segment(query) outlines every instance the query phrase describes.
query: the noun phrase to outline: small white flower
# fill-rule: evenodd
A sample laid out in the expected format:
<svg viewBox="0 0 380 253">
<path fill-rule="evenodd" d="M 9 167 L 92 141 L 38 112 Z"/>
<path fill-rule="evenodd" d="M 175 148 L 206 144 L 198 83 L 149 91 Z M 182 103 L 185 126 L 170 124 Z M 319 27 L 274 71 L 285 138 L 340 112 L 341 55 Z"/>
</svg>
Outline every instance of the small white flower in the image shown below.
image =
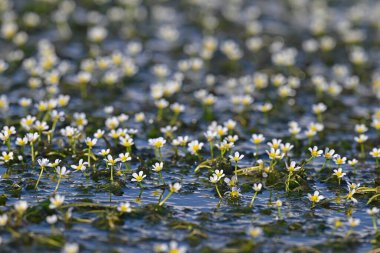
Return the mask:
<svg viewBox="0 0 380 253">
<path fill-rule="evenodd" d="M 121 153 L 120 152 L 119 157 L 118 159 L 122 162 L 124 163 L 131 160 L 133 158 L 131 158 L 129 153 L 127 152 L 125 153 Z"/>
<path fill-rule="evenodd" d="M 121 212 L 126 213 L 130 213 L 132 211 L 131 206 L 129 202 L 123 202 L 125 203 L 121 203 L 117 208 L 118 211 Z"/>
<path fill-rule="evenodd" d="M 131 181 L 141 182 L 146 176 L 143 171 L 139 171 L 138 175 L 137 173 L 133 173 L 132 175 L 133 179 L 132 177 Z"/>
<path fill-rule="evenodd" d="M 76 243 L 65 243 L 65 244 L 62 250 L 62 253 L 78 253 L 79 251 L 79 245 Z"/>
<path fill-rule="evenodd" d="M 290 165 L 286 167 L 288 168 L 287 169 L 288 171 L 293 173 L 294 172 L 298 171 L 302 168 L 300 166 L 296 166 L 296 162 L 295 161 L 291 161 Z"/>
<path fill-rule="evenodd" d="M 240 155 L 239 152 L 235 152 L 234 155 L 235 156 L 229 155 L 229 157 L 231 162 L 235 162 L 236 163 L 245 157 L 243 156 L 245 155 Z"/>
<path fill-rule="evenodd" d="M 27 210 L 28 206 L 28 205 L 27 201 L 19 200 L 21 201 L 16 202 L 14 206 L 14 207 L 18 214 L 19 213 L 21 215 Z"/>
<path fill-rule="evenodd" d="M 0 227 L 2 227 L 6 225 L 8 221 L 8 215 L 4 213 L 5 214 L 1 214 L 0 217 Z"/>
<path fill-rule="evenodd" d="M 188 145 L 188 150 L 191 154 L 195 155 L 199 154 L 198 153 L 202 148 L 204 144 L 203 143 L 198 141 L 199 140 L 193 140 L 195 141 L 191 141 Z"/>
<path fill-rule="evenodd" d="M 163 168 L 163 162 L 159 162 L 155 163 L 153 166 L 152 164 L 153 169 L 152 170 L 156 172 L 160 172 Z"/>
<path fill-rule="evenodd" d="M 72 168 L 77 171 L 85 171 L 86 169 L 87 164 L 88 166 L 88 162 L 83 162 L 83 159 L 80 159 L 78 165 L 71 165 L 71 169 Z"/>
<path fill-rule="evenodd" d="M 65 176 L 65 175 L 69 174 L 70 171 L 67 170 L 66 167 L 63 166 L 63 167 L 58 166 L 56 169 L 56 173 L 61 176 Z"/>
<path fill-rule="evenodd" d="M 338 170 L 335 169 L 333 175 L 334 175 L 339 178 L 342 178 L 347 174 L 343 172 L 342 169 L 343 168 L 338 168 Z"/>
<path fill-rule="evenodd" d="M 313 158 L 321 156 L 323 154 L 323 150 L 319 150 L 317 146 L 314 146 L 312 149 L 310 146 L 308 150 L 310 151 L 312 157 L 315 157 Z"/>
<path fill-rule="evenodd" d="M 348 225 L 352 227 L 355 227 L 359 225 L 360 223 L 360 219 L 351 217 L 349 217 L 348 221 Z"/>
<path fill-rule="evenodd" d="M 256 182 L 253 186 L 253 190 L 257 192 L 261 191 L 262 187 L 262 184 L 260 183 L 256 184 Z"/>
<path fill-rule="evenodd" d="M 163 148 L 162 147 L 165 145 L 166 141 L 163 137 L 159 137 L 154 139 L 149 139 L 148 141 L 151 146 L 157 149 Z"/>
<path fill-rule="evenodd" d="M 308 194 L 308 198 L 311 202 L 316 203 L 317 203 L 323 199 L 324 199 L 324 196 L 320 195 L 319 191 L 315 191 L 313 195 L 312 196 L 309 192 Z"/>
<path fill-rule="evenodd" d="M 63 203 L 65 199 L 65 197 L 61 195 L 58 194 L 56 195 L 55 196 L 50 198 L 50 202 L 49 207 L 51 209 L 55 209 L 61 206 Z"/>
<path fill-rule="evenodd" d="M 252 237 L 255 238 L 256 238 L 262 235 L 263 231 L 262 228 L 258 227 L 256 227 L 250 226 L 247 231 L 247 234 Z"/>
<path fill-rule="evenodd" d="M 173 184 L 169 184 L 170 193 L 171 192 L 178 193 L 178 192 L 181 188 L 182 187 L 181 184 L 180 184 L 177 182 Z"/>
<path fill-rule="evenodd" d="M 378 207 L 374 207 L 370 209 L 367 209 L 367 214 L 371 215 L 372 216 L 377 215 L 379 213 L 380 209 L 376 208 Z"/>
<path fill-rule="evenodd" d="M 354 137 L 354 139 L 357 143 L 361 144 L 367 141 L 368 140 L 368 136 L 363 134 L 360 134 L 359 137 Z"/>
<path fill-rule="evenodd" d="M 51 224 L 51 225 L 56 223 L 58 221 L 58 217 L 55 215 L 50 215 L 52 216 L 47 216 L 46 219 L 47 223 Z"/>
<path fill-rule="evenodd" d="M 209 181 L 212 183 L 216 184 L 220 179 L 215 173 L 214 174 L 213 173 L 211 177 L 210 175 Z"/>
<path fill-rule="evenodd" d="M 369 154 L 374 158 L 380 158 L 380 149 L 378 148 L 373 148 L 371 152 Z"/>
</svg>

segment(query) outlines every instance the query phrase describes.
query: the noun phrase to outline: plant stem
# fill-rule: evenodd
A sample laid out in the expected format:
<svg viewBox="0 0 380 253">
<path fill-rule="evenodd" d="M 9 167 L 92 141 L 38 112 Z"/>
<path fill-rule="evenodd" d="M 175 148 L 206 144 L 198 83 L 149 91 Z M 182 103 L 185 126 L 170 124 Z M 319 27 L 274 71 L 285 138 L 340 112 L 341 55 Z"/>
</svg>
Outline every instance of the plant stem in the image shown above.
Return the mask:
<svg viewBox="0 0 380 253">
<path fill-rule="evenodd" d="M 162 153 L 160 147 L 158 150 L 160 161 L 161 162 L 163 162 Z"/>
<path fill-rule="evenodd" d="M 223 198 L 219 190 L 217 183 L 216 182 L 215 187 L 220 199 L 222 199 Z"/>
<path fill-rule="evenodd" d="M 361 154 L 362 158 L 366 157 L 365 156 L 364 143 L 362 143 L 360 144 Z"/>
<path fill-rule="evenodd" d="M 376 216 L 374 215 L 373 214 L 372 219 L 373 227 L 375 231 L 376 233 L 378 229 L 378 227 L 377 229 Z"/>
<path fill-rule="evenodd" d="M 59 175 L 59 176 L 56 187 L 55 188 L 54 193 L 56 193 L 59 187 L 61 181 L 62 175 Z"/>
<path fill-rule="evenodd" d="M 31 145 L 31 152 L 32 164 L 34 167 L 35 163 L 35 157 L 34 148 L 34 144 L 32 141 L 30 145 Z"/>
<path fill-rule="evenodd" d="M 165 182 L 162 175 L 161 170 L 159 173 L 159 176 L 165 186 Z"/>
<path fill-rule="evenodd" d="M 159 206 L 162 206 L 173 193 L 174 192 L 169 192 L 167 196 L 159 203 Z"/>
<path fill-rule="evenodd" d="M 213 143 L 211 140 L 209 143 L 210 147 L 211 159 L 215 158 L 214 157 L 213 147 Z"/>
<path fill-rule="evenodd" d="M 278 218 L 281 219 L 282 219 L 281 207 L 278 207 Z"/>
<path fill-rule="evenodd" d="M 38 179 L 34 188 L 36 191 L 37 188 L 43 173 L 44 169 L 42 166 L 41 169 Z"/>
<path fill-rule="evenodd" d="M 289 190 L 290 179 L 292 175 L 292 172 L 289 172 L 289 174 L 287 178 L 286 185 L 286 189 L 285 189 L 287 193 Z"/>
<path fill-rule="evenodd" d="M 91 161 L 90 156 L 92 152 L 90 146 L 88 149 L 88 166 L 91 167 Z"/>
<path fill-rule="evenodd" d="M 249 205 L 250 209 L 252 207 L 255 199 L 258 193 L 256 190 L 254 194 L 252 197 L 251 201 Z"/>
<path fill-rule="evenodd" d="M 114 179 L 113 176 L 114 165 L 111 165 L 110 175 L 110 179 L 112 183 Z"/>
</svg>

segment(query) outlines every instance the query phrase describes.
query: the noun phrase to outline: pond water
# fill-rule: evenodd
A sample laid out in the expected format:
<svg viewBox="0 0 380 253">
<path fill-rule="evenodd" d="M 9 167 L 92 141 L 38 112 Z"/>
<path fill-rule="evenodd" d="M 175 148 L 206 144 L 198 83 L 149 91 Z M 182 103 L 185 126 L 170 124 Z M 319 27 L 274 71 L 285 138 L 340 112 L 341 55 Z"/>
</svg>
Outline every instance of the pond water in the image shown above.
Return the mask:
<svg viewBox="0 0 380 253">
<path fill-rule="evenodd" d="M 380 5 L 377 1 L 237 0 L 80 0 L 1 0 L 0 5 L 0 105 L 1 151 L 0 162 L 0 252 L 220 252 L 377 252 L 380 242 L 378 217 L 380 196 L 379 162 L 380 154 L 380 114 L 379 21 Z M 53 202 L 63 196 L 64 202 Z"/>
</svg>

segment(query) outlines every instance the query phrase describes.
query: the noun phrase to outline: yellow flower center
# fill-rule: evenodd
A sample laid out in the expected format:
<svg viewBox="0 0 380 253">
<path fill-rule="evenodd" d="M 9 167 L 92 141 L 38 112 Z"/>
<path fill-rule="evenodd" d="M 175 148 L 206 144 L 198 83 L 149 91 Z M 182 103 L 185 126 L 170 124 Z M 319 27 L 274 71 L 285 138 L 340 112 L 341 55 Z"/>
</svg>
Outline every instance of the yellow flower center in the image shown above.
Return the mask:
<svg viewBox="0 0 380 253">
<path fill-rule="evenodd" d="M 310 200 L 313 202 L 318 202 L 318 196 L 314 195 L 310 197 Z"/>
</svg>

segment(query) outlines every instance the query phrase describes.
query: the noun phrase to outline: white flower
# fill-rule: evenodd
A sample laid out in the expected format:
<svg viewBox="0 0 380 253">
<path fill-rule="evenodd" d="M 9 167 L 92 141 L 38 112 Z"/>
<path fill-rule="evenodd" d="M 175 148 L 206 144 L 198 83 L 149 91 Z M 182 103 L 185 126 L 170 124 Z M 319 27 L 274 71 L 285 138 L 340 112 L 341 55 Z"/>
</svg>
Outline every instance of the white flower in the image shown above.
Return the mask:
<svg viewBox="0 0 380 253">
<path fill-rule="evenodd" d="M 193 140 L 195 141 L 191 141 L 188 145 L 188 150 L 191 154 L 195 155 L 199 154 L 198 153 L 202 148 L 204 144 L 203 143 L 198 141 L 199 140 Z"/>
<path fill-rule="evenodd" d="M 358 134 L 362 134 L 368 131 L 368 128 L 363 124 L 356 124 L 355 126 L 355 130 Z"/>
<path fill-rule="evenodd" d="M 326 148 L 324 154 L 325 159 L 329 159 L 333 158 L 335 151 L 336 150 L 332 149 Z"/>
<path fill-rule="evenodd" d="M 156 162 L 153 166 L 152 164 L 153 169 L 152 170 L 156 172 L 160 172 L 163 168 L 163 162 Z"/>
<path fill-rule="evenodd" d="M 8 215 L 4 213 L 5 214 L 1 214 L 0 217 L 0 227 L 5 226 L 7 224 L 8 220 Z"/>
<path fill-rule="evenodd" d="M 14 159 L 13 152 L 6 153 L 8 152 L 3 151 L 1 156 L 0 157 L 0 161 L 4 161 L 2 162 L 6 163 Z"/>
<path fill-rule="evenodd" d="M 308 194 L 308 198 L 311 202 L 316 203 L 317 203 L 323 199 L 324 199 L 324 196 L 320 195 L 319 191 L 315 191 L 313 195 L 312 196 L 309 192 Z"/>
<path fill-rule="evenodd" d="M 261 191 L 262 187 L 262 184 L 260 183 L 256 184 L 256 182 L 253 186 L 253 190 L 257 192 Z"/>
<path fill-rule="evenodd" d="M 347 182 L 347 187 L 349 192 L 350 191 L 355 190 L 360 187 L 360 183 L 353 183 Z"/>
<path fill-rule="evenodd" d="M 186 146 L 189 140 L 189 137 L 187 136 L 178 136 L 177 138 L 173 139 L 172 144 L 172 145 L 177 146 Z"/>
<path fill-rule="evenodd" d="M 50 198 L 50 202 L 49 207 L 51 209 L 55 209 L 61 206 L 63 203 L 65 199 L 65 197 L 61 195 L 58 194 L 56 195 L 55 196 Z"/>
<path fill-rule="evenodd" d="M 173 184 L 169 184 L 170 193 L 171 192 L 177 193 L 181 188 L 182 187 L 181 184 L 180 184 L 177 182 Z"/>
<path fill-rule="evenodd" d="M 91 148 L 96 145 L 97 141 L 97 138 L 90 139 L 92 138 L 88 137 L 87 137 L 85 141 L 86 145 Z"/>
<path fill-rule="evenodd" d="M 132 138 L 128 135 L 124 137 L 122 135 L 120 138 L 120 142 L 119 142 L 122 146 L 126 147 L 130 147 L 134 145 L 134 142 Z"/>
<path fill-rule="evenodd" d="M 63 167 L 58 166 L 56 169 L 56 173 L 61 176 L 65 176 L 65 175 L 69 174 L 70 171 L 67 170 L 66 167 L 63 166 Z"/>
<path fill-rule="evenodd" d="M 65 244 L 62 250 L 62 253 L 78 253 L 79 251 L 79 245 L 76 243 L 65 243 Z"/>
<path fill-rule="evenodd" d="M 177 242 L 173 241 L 172 241 L 168 244 L 161 244 L 155 245 L 154 250 L 155 252 L 164 253 L 186 253 L 187 250 L 185 246 L 179 246 Z"/>
<path fill-rule="evenodd" d="M 163 148 L 162 147 L 165 145 L 166 141 L 163 137 L 159 137 L 154 139 L 149 139 L 148 141 L 151 146 L 157 149 Z"/>
<path fill-rule="evenodd" d="M 367 214 L 371 215 L 372 216 L 377 215 L 379 213 L 380 209 L 376 208 L 378 207 L 374 207 L 370 209 L 367 209 Z"/>
<path fill-rule="evenodd" d="M 58 217 L 55 215 L 50 215 L 52 216 L 47 216 L 46 219 L 47 223 L 51 224 L 55 224 L 58 220 Z"/>
<path fill-rule="evenodd" d="M 229 178 L 225 178 L 224 181 L 229 187 L 232 187 L 236 185 L 237 180 L 235 176 L 234 175 L 231 179 Z"/>
<path fill-rule="evenodd" d="M 359 225 L 360 223 L 360 219 L 351 217 L 349 217 L 348 221 L 348 225 L 352 227 L 355 227 Z"/>
<path fill-rule="evenodd" d="M 333 175 L 337 176 L 338 178 L 342 178 L 347 174 L 343 172 L 342 173 L 342 168 L 339 168 L 337 171 L 335 168 Z"/>
<path fill-rule="evenodd" d="M 369 154 L 374 158 L 380 158 L 380 149 L 378 148 L 373 148 L 371 152 Z"/>
<path fill-rule="evenodd" d="M 345 164 L 347 159 L 346 157 L 341 157 L 341 156 L 337 154 L 335 155 L 334 156 L 334 160 L 335 164 L 340 165 Z"/>
<path fill-rule="evenodd" d="M 60 159 L 56 159 L 53 163 L 49 163 L 48 166 L 49 167 L 55 168 L 56 167 L 61 163 L 61 160 Z"/>
<path fill-rule="evenodd" d="M 217 136 L 217 132 L 215 131 L 208 130 L 208 131 L 204 133 L 204 135 L 206 138 L 208 142 L 209 142 L 213 141 L 216 137 Z"/>
<path fill-rule="evenodd" d="M 235 156 L 229 155 L 229 157 L 231 162 L 235 162 L 236 163 L 245 157 L 243 156 L 245 155 L 240 155 L 239 152 L 235 152 L 234 155 Z"/>
<path fill-rule="evenodd" d="M 103 149 L 98 153 L 103 156 L 106 156 L 110 153 L 110 149 Z"/>
<path fill-rule="evenodd" d="M 16 202 L 14 206 L 14 207 L 18 214 L 19 213 L 21 215 L 27 210 L 28 206 L 28 205 L 27 201 L 19 200 L 21 201 Z"/>
<path fill-rule="evenodd" d="M 229 130 L 233 130 L 236 126 L 236 121 L 230 119 L 228 120 L 224 123 L 224 126 L 228 128 Z"/>
<path fill-rule="evenodd" d="M 87 35 L 88 39 L 92 42 L 98 43 L 102 41 L 107 37 L 108 33 L 107 29 L 103 27 L 99 26 L 95 26 L 95 27 L 90 28 Z"/>
<path fill-rule="evenodd" d="M 282 140 L 280 139 L 272 139 L 272 141 L 267 143 L 267 146 L 268 144 L 271 148 L 275 149 L 278 149 L 279 148 L 281 143 L 282 143 Z"/>
<path fill-rule="evenodd" d="M 280 148 L 282 151 L 282 152 L 286 153 L 288 152 L 294 148 L 294 145 L 293 145 L 289 143 L 284 143 L 286 144 L 282 144 L 281 143 Z"/>
<path fill-rule="evenodd" d="M 284 155 L 283 153 L 282 155 L 280 149 L 276 149 L 272 148 L 271 149 L 270 151 L 266 150 L 266 152 L 271 160 L 277 159 L 281 159 L 285 156 Z"/>
<path fill-rule="evenodd" d="M 325 104 L 321 103 L 317 103 L 319 104 L 314 104 L 312 107 L 313 112 L 316 114 L 320 114 L 326 111 L 327 108 Z"/>
<path fill-rule="evenodd" d="M 131 158 L 129 153 L 127 152 L 125 153 L 120 153 L 119 156 L 118 160 L 119 159 L 122 163 L 123 161 L 123 163 L 131 160 L 133 158 Z"/>
<path fill-rule="evenodd" d="M 251 141 L 256 145 L 262 143 L 265 139 L 263 135 L 261 134 L 253 134 L 251 137 Z"/>
<path fill-rule="evenodd" d="M 354 139 L 357 143 L 361 144 L 367 141 L 368 140 L 368 136 L 363 134 L 360 134 L 359 137 L 354 137 Z"/>
<path fill-rule="evenodd" d="M 125 203 L 121 203 L 117 208 L 118 211 L 121 212 L 126 213 L 130 213 L 132 211 L 131 206 L 129 202 L 123 202 Z"/>
<path fill-rule="evenodd" d="M 294 173 L 292 172 L 298 171 L 302 168 L 300 166 L 296 166 L 296 162 L 295 161 L 291 161 L 290 165 L 286 167 L 288 168 L 287 169 L 288 171 Z"/>
<path fill-rule="evenodd" d="M 214 172 L 214 175 L 213 173 L 211 177 L 210 175 L 209 181 L 212 183 L 216 184 L 220 179 L 220 177 L 218 177 Z"/>
<path fill-rule="evenodd" d="M 96 133 L 94 135 L 95 138 L 98 139 L 102 138 L 105 132 L 104 130 L 98 129 L 97 129 Z"/>
<path fill-rule="evenodd" d="M 24 146 L 28 144 L 28 139 L 27 137 L 21 138 L 18 137 L 16 140 L 16 145 L 20 146 Z"/>
<path fill-rule="evenodd" d="M 88 166 L 88 162 L 83 162 L 83 158 L 82 160 L 81 158 L 78 165 L 71 165 L 71 169 L 72 168 L 77 171 L 85 171 L 86 169 L 87 164 Z"/>
<path fill-rule="evenodd" d="M 358 162 L 358 160 L 354 158 L 354 159 L 348 161 L 348 164 L 351 166 L 355 166 Z"/>
<path fill-rule="evenodd" d="M 225 175 L 223 170 L 215 170 L 214 172 L 219 178 L 223 178 Z"/>
<path fill-rule="evenodd" d="M 39 138 L 39 134 L 37 133 L 29 133 L 25 136 L 27 137 L 29 142 L 33 143 Z"/>
<path fill-rule="evenodd" d="M 118 158 L 114 159 L 111 155 L 108 155 L 106 159 L 103 160 L 106 161 L 108 165 L 112 166 L 116 164 L 116 163 L 120 161 L 120 158 Z"/>
<path fill-rule="evenodd" d="M 247 231 L 247 234 L 252 237 L 255 238 L 256 238 L 262 235 L 263 231 L 260 227 L 256 227 L 250 226 Z"/>
<path fill-rule="evenodd" d="M 308 149 L 310 152 L 312 157 L 315 157 L 313 158 L 321 156 L 323 154 L 323 150 L 318 150 L 318 147 L 316 146 L 312 147 L 314 148 L 309 147 Z"/>
<path fill-rule="evenodd" d="M 133 173 L 132 175 L 133 179 L 132 177 L 131 181 L 141 182 L 146 176 L 143 171 L 139 171 L 138 175 L 137 173 Z"/>
<path fill-rule="evenodd" d="M 48 166 L 50 162 L 49 161 L 49 160 L 44 158 L 42 159 L 38 159 L 37 161 L 41 168 L 44 168 Z"/>
</svg>

